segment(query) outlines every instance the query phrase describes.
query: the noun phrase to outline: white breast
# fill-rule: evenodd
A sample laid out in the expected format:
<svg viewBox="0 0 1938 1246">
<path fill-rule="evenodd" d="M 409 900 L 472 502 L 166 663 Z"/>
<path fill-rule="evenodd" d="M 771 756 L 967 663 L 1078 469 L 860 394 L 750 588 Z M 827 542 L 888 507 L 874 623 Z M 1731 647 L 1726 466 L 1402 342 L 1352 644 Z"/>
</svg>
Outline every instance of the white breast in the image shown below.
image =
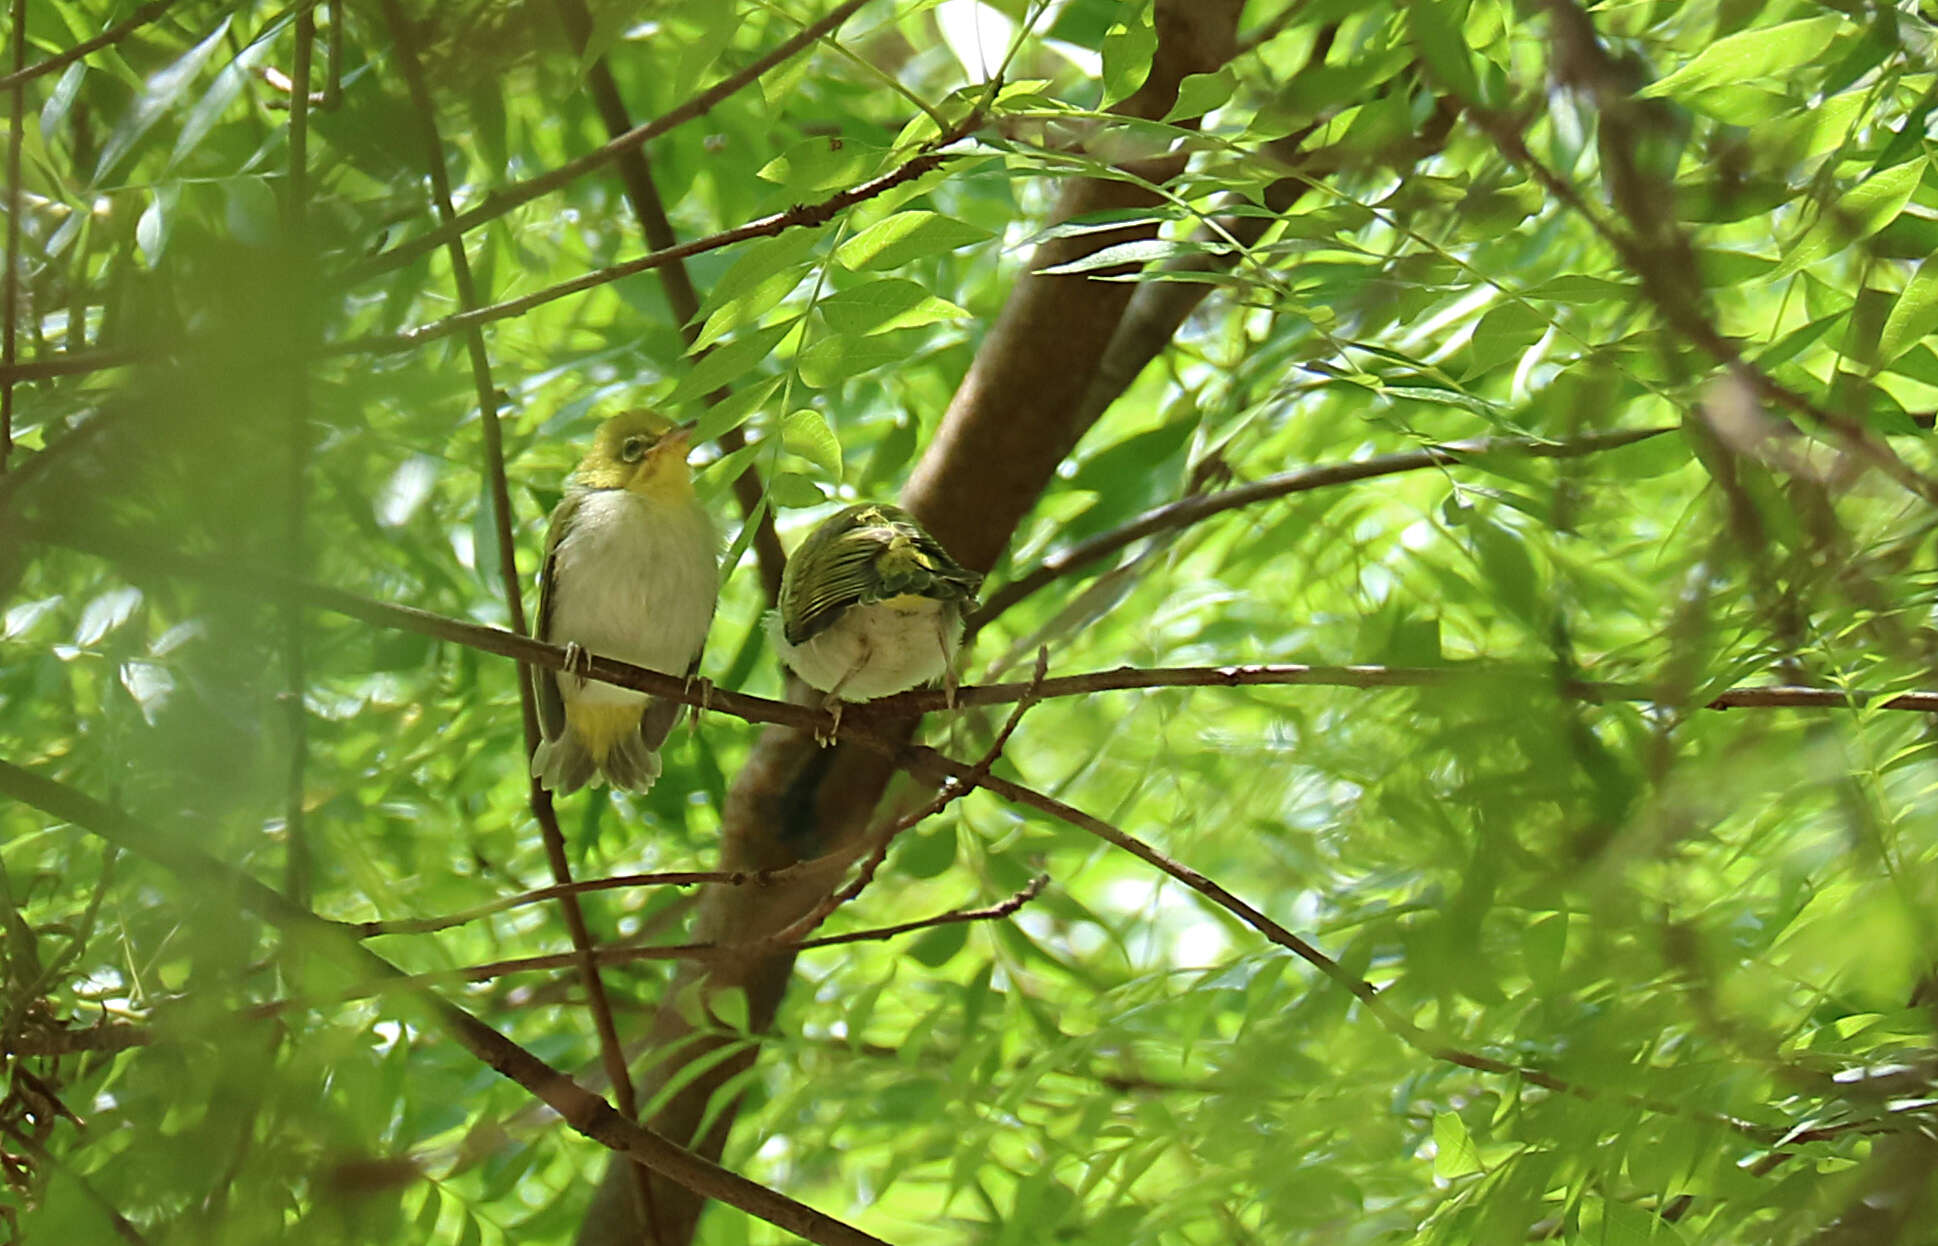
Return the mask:
<svg viewBox="0 0 1938 1246">
<path fill-rule="evenodd" d="M 906 596 L 887 602 L 847 608 L 834 623 L 797 646 L 787 643 L 777 624 L 770 633 L 785 662 L 810 686 L 825 693 L 838 689 L 842 700 L 858 702 L 885 696 L 937 680 L 948 671 L 960 640 L 961 618 L 955 606 L 924 597 Z"/>
<path fill-rule="evenodd" d="M 717 594 L 717 539 L 705 511 L 692 505 L 658 506 L 625 489 L 592 491 L 584 498 L 557 550 L 547 640 L 559 644 L 575 642 L 586 649 L 668 674 L 684 675 L 703 648 Z M 593 702 L 634 703 L 644 699 L 642 694 L 594 681 L 575 693 Z"/>
</svg>

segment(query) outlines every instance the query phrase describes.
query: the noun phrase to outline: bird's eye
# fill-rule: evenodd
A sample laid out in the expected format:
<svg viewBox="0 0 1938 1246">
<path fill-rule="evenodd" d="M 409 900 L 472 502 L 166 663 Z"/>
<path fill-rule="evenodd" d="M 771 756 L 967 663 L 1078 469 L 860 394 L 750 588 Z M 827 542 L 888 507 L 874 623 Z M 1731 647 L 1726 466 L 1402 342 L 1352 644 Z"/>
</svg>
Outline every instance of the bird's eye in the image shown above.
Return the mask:
<svg viewBox="0 0 1938 1246">
<path fill-rule="evenodd" d="M 649 439 L 642 436 L 633 436 L 627 438 L 622 444 L 620 454 L 622 461 L 628 463 L 637 463 L 645 456 L 650 444 Z"/>
</svg>

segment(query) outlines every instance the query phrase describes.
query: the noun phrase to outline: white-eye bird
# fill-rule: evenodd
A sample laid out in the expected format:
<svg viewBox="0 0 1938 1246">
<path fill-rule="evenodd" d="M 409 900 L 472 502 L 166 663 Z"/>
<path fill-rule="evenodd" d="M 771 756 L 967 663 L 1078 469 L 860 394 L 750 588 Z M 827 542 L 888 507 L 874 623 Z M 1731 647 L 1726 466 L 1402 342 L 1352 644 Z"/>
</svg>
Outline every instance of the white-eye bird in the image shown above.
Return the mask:
<svg viewBox="0 0 1938 1246">
<path fill-rule="evenodd" d="M 908 513 L 891 504 L 867 503 L 846 507 L 820 524 L 795 551 L 784 570 L 778 613 L 771 622 L 771 637 L 784 663 L 810 686 L 824 693 L 838 716 L 840 701 L 862 702 L 942 679 L 953 689 L 955 659 L 966 613 L 974 608 L 981 575 L 964 568 Z"/>
<path fill-rule="evenodd" d="M 541 574 L 537 637 L 676 676 L 691 676 L 698 665 L 718 596 L 718 541 L 713 524 L 696 497 L 687 461 L 688 433 L 657 413 L 634 409 L 604 421 L 551 518 Z M 561 794 L 602 778 L 616 787 L 647 792 L 662 771 L 658 751 L 677 719 L 681 703 L 585 678 L 571 671 L 533 671 L 542 741 L 532 757 L 531 773 L 546 788 Z"/>
</svg>

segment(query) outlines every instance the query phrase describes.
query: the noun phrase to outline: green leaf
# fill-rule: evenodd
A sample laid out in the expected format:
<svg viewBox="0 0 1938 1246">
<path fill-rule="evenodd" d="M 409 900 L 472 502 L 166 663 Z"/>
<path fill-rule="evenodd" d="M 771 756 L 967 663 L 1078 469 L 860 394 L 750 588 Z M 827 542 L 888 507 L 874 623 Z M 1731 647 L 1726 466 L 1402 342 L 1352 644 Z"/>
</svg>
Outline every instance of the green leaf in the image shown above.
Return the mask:
<svg viewBox="0 0 1938 1246">
<path fill-rule="evenodd" d="M 775 347 L 798 323 L 798 318 L 747 333 L 701 358 L 665 400 L 674 405 L 692 400 L 735 382 L 765 360 Z"/>
<path fill-rule="evenodd" d="M 955 863 L 958 853 L 958 838 L 955 820 L 931 818 L 927 823 L 902 837 L 897 843 L 894 861 L 896 872 L 918 879 L 930 879 L 942 875 Z"/>
<path fill-rule="evenodd" d="M 779 184 L 791 195 L 804 196 L 852 184 L 867 177 L 881 158 L 880 149 L 835 135 L 812 138 L 796 144 L 757 171 L 756 176 Z"/>
<path fill-rule="evenodd" d="M 1138 3 L 1134 12 L 1122 14 L 1106 31 L 1101 46 L 1104 103 L 1115 103 L 1136 92 L 1148 75 L 1157 43 L 1150 3 Z"/>
<path fill-rule="evenodd" d="M 709 996 L 708 1007 L 717 1023 L 725 1028 L 738 1032 L 746 1033 L 749 1023 L 749 1005 L 745 990 L 736 987 L 719 990 Z"/>
<path fill-rule="evenodd" d="M 798 280 L 821 236 L 815 229 L 794 228 L 750 245 L 716 283 L 695 319 L 706 321 L 715 313 L 745 298 L 777 276 L 793 272 Z"/>
<path fill-rule="evenodd" d="M 702 442 L 716 439 L 728 431 L 741 425 L 772 397 L 782 383 L 781 377 L 766 377 L 736 389 L 727 399 L 710 407 L 698 417 L 692 437 L 694 442 Z"/>
<path fill-rule="evenodd" d="M 808 460 L 824 470 L 838 484 L 844 475 L 841 446 L 833 427 L 818 410 L 800 409 L 789 414 L 783 424 L 783 444 L 785 449 Z"/>
<path fill-rule="evenodd" d="M 938 968 L 949 961 L 966 946 L 969 933 L 969 922 L 955 922 L 929 929 L 916 938 L 909 947 L 908 954 L 914 961 L 930 968 Z"/>
<path fill-rule="evenodd" d="M 1595 1246 L 1682 1246 L 1687 1240 L 1676 1226 L 1645 1208 L 1621 1201 L 1589 1195 L 1582 1199 L 1579 1215 L 1580 1233 L 1574 1240 Z"/>
<path fill-rule="evenodd" d="M 797 473 L 783 471 L 776 473 L 769 479 L 767 495 L 774 505 L 783 508 L 803 508 L 818 505 L 827 499 L 819 485 L 808 478 Z"/>
<path fill-rule="evenodd" d="M 817 342 L 800 356 L 798 363 L 800 379 L 811 388 L 825 389 L 884 365 L 907 361 L 911 347 L 910 338 L 915 335 L 882 333 L 868 336 L 836 335 Z"/>
<path fill-rule="evenodd" d="M 1092 272 L 1099 269 L 1131 265 L 1139 265 L 1167 259 L 1177 255 L 1209 252 L 1222 254 L 1230 250 L 1226 246 L 1186 240 L 1162 239 L 1139 239 L 1106 246 L 1083 257 L 1039 270 L 1042 274 L 1076 274 Z"/>
<path fill-rule="evenodd" d="M 1176 102 L 1163 119 L 1168 122 L 1201 117 L 1226 103 L 1236 88 L 1236 75 L 1228 65 L 1212 73 L 1187 75 L 1180 85 Z"/>
<path fill-rule="evenodd" d="M 1464 31 L 1470 0 L 1407 0 L 1406 11 L 1413 44 L 1437 81 L 1448 91 L 1463 100 L 1475 101 L 1480 98 L 1479 82 L 1469 55 Z"/>
<path fill-rule="evenodd" d="M 1678 98 L 1692 97 L 1707 88 L 1767 77 L 1818 62 L 1834 35 L 1847 26 L 1849 20 L 1836 15 L 1823 15 L 1766 27 L 1753 28 L 1728 35 L 1708 45 L 1689 62 L 1636 93 L 1643 98 L 1669 97 Z"/>
<path fill-rule="evenodd" d="M 103 179 L 165 113 L 181 104 L 190 85 L 227 34 L 234 14 L 225 14 L 209 35 L 172 63 L 149 78 L 133 107 L 105 144 L 97 161 L 93 175 L 96 181 Z"/>
<path fill-rule="evenodd" d="M 861 336 L 965 317 L 969 314 L 957 305 L 933 295 L 916 283 L 897 278 L 883 278 L 841 291 L 821 301 L 818 307 L 827 322 L 837 333 Z"/>
<path fill-rule="evenodd" d="M 1893 305 L 1880 334 L 1876 362 L 1879 367 L 1886 367 L 1938 329 L 1938 251 L 1922 260 L 1917 271 Z"/>
<path fill-rule="evenodd" d="M 1783 261 L 1771 275 L 1770 280 L 1779 281 L 1807 266 L 1879 231 L 1904 209 L 1919 185 L 1929 161 L 1923 155 L 1865 179 L 1823 212 L 1812 226 L 1785 251 Z"/>
<path fill-rule="evenodd" d="M 1449 1179 L 1482 1171 L 1477 1149 L 1463 1120 L 1454 1112 L 1444 1111 L 1435 1114 L 1433 1125 L 1433 1137 L 1435 1146 L 1434 1171 L 1436 1178 Z"/>
<path fill-rule="evenodd" d="M 989 231 L 933 211 L 909 210 L 893 214 L 864 229 L 837 249 L 834 258 L 851 270 L 885 270 L 897 268 L 916 259 L 953 250 L 987 240 L 993 236 Z"/>
</svg>

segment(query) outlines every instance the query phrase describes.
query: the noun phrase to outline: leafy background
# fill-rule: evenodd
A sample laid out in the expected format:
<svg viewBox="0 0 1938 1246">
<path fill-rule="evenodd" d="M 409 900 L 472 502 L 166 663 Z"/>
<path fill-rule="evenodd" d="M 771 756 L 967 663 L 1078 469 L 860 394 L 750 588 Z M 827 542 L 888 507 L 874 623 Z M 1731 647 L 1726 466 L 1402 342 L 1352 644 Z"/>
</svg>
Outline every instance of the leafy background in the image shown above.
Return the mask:
<svg viewBox="0 0 1938 1246">
<path fill-rule="evenodd" d="M 1150 4 L 877 0 L 827 38 L 647 147 L 676 235 L 694 239 L 892 172 L 982 99 L 988 112 L 939 168 L 807 226 L 691 256 L 701 359 L 652 275 L 613 280 L 487 325 L 521 574 L 596 417 L 649 403 L 703 419 L 702 489 L 737 538 L 704 671 L 725 689 L 785 693 L 759 624 L 767 603 L 729 482 L 750 465 L 786 545 L 836 502 L 897 494 L 1038 244 L 1062 232 L 1105 247 L 1064 277 L 1207 296 L 1074 448 L 993 569 L 991 587 L 1183 494 L 1455 440 L 1687 429 L 1573 458 L 1500 453 L 1279 497 L 1162 534 L 1031 594 L 977 634 L 965 682 L 1025 677 L 1039 645 L 1055 671 L 1276 662 L 1443 668 L 1429 686 L 1114 690 L 1032 706 L 997 768 L 1161 847 L 1316 942 L 1434 1037 L 1423 1049 L 1234 917 L 1069 825 L 977 792 L 900 839 L 876 882 L 828 926 L 854 930 L 1002 900 L 1040 870 L 1049 886 L 1013 916 L 804 953 L 774 1029 L 720 1097 L 745 1096 L 723 1162 L 893 1242 L 1917 1241 L 1930 1219 L 1934 849 L 1930 724 L 1920 712 L 1696 707 L 1726 688 L 1767 683 L 1896 692 L 1932 682 L 1930 506 L 1868 465 L 1850 429 L 1920 466 L 1938 382 L 1938 210 L 1930 6 L 1663 2 L 1596 7 L 1587 58 L 1571 3 L 1249 3 L 1226 67 L 1188 80 L 1166 120 L 1105 119 L 1145 77 L 1160 37 Z M 635 121 L 665 113 L 818 16 L 802 3 L 599 3 L 583 49 L 554 5 L 471 1 L 409 10 L 405 45 L 378 5 L 319 6 L 305 166 L 292 166 L 289 92 L 297 9 L 180 0 L 69 67 L 19 84 L 11 478 L 0 483 L 0 753 L 351 921 L 450 914 L 551 880 L 527 801 L 514 664 L 465 647 L 301 613 L 301 750 L 288 703 L 289 614 L 264 592 L 70 546 L 100 530 L 485 624 L 505 624 L 477 392 L 463 336 L 395 337 L 461 310 L 447 252 L 385 260 L 436 222 L 409 62 L 414 43 L 460 210 L 606 142 L 587 76 L 603 65 Z M 219 877 L 181 877 L 24 803 L 4 807 L 10 1229 L 22 1241 L 107 1241 L 111 1208 L 149 1241 L 568 1242 L 579 1229 L 604 1155 L 391 996 L 338 1000 L 356 982 L 247 912 Z M 676 736 L 656 791 L 562 802 L 574 876 L 706 867 L 756 730 L 718 713 Z M 511 300 L 641 253 L 640 230 L 608 165 L 464 235 L 482 301 Z M 602 1075 L 579 978 L 564 969 L 435 988 L 591 1085 Z M 538 905 L 373 946 L 426 972 L 569 948 L 557 909 Z M 1178 145 L 1192 157 L 1151 206 L 1052 226 L 1057 186 Z M 694 893 L 634 887 L 585 899 L 597 943 L 682 940 Z M 30 0 L 11 11 L 29 65 L 137 14 L 132 4 Z M 1754 371 L 1836 417 L 1794 429 L 1681 326 L 1663 299 L 1699 309 Z M 665 961 L 603 973 L 627 1034 L 677 989 Z M 973 759 L 1003 710 L 930 718 L 926 738 Z M 139 1024 L 127 1049 L 36 1055 L 48 1034 Z M 697 1241 L 787 1241 L 734 1209 L 712 1209 Z M 1578 1094 L 1463 1065 L 1438 1044 L 1560 1078 Z M 290 760 L 296 756 L 308 877 L 291 873 Z M 1637 699 L 1579 697 L 1580 679 L 1626 685 Z"/>
</svg>

